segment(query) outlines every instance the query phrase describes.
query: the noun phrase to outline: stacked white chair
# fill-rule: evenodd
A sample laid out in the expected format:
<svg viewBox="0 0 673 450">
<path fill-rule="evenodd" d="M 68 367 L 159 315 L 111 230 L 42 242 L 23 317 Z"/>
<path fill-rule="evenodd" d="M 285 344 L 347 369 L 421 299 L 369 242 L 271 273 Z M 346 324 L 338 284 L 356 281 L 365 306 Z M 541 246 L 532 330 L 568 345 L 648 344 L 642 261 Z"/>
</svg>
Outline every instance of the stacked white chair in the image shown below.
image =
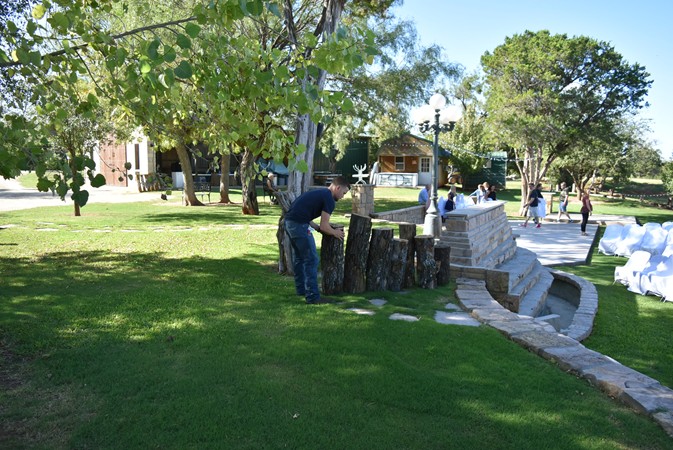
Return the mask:
<svg viewBox="0 0 673 450">
<path fill-rule="evenodd" d="M 646 228 L 636 225 L 629 225 L 625 226 L 619 242 L 615 250 L 615 255 L 629 257 L 636 251 L 639 250 L 641 241 L 645 235 Z"/>
<path fill-rule="evenodd" d="M 621 239 L 621 237 L 624 227 L 622 224 L 609 224 L 606 228 L 603 236 L 599 242 L 599 252 L 608 255 L 614 255 L 617 245 Z"/>
<path fill-rule="evenodd" d="M 628 286 L 640 273 L 647 265 L 651 257 L 650 253 L 638 250 L 633 253 L 624 266 L 615 267 L 614 280 Z"/>
<path fill-rule="evenodd" d="M 645 234 L 640 244 L 640 249 L 648 252 L 654 255 L 661 255 L 666 246 L 669 233 L 660 226 L 658 227 L 648 227 L 646 223 L 645 230 Z"/>
</svg>

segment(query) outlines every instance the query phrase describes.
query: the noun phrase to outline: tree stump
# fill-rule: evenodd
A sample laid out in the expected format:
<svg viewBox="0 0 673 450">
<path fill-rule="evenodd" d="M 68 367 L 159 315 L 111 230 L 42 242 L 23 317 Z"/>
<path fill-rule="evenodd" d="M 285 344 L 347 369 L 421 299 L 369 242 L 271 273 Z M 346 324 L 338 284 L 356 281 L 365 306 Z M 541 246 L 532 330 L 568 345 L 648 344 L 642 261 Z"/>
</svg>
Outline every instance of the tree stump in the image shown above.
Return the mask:
<svg viewBox="0 0 673 450">
<path fill-rule="evenodd" d="M 379 291 L 386 290 L 388 274 L 390 269 L 390 248 L 393 237 L 393 228 L 378 228 L 372 230 L 367 263 L 366 278 L 366 289 L 369 291 Z"/>
<path fill-rule="evenodd" d="M 343 291 L 347 293 L 361 293 L 366 291 L 366 277 L 367 263 L 369 248 L 369 242 L 371 230 L 371 218 L 355 214 L 351 214 L 346 245 L 344 277 Z"/>
<path fill-rule="evenodd" d="M 322 234 L 321 259 L 322 281 L 322 289 L 323 293 L 329 295 L 342 293 L 343 289 L 345 256 L 344 255 L 344 241 L 333 236 Z M 343 225 L 331 224 L 332 228 L 338 229 L 343 228 Z"/>
<path fill-rule="evenodd" d="M 416 224 L 410 223 L 399 223 L 399 238 L 408 241 L 407 248 L 407 254 L 404 280 L 402 287 L 407 288 L 415 286 L 416 271 L 415 269 L 416 265 L 415 256 L 415 243 L 414 239 L 416 235 L 417 228 Z"/>
<path fill-rule="evenodd" d="M 434 255 L 434 237 L 431 235 L 419 235 L 415 237 L 415 243 L 417 259 L 417 267 L 418 283 L 419 287 L 427 289 L 432 289 L 436 288 L 437 282 L 436 276 L 437 270 Z"/>
<path fill-rule="evenodd" d="M 437 265 L 437 286 L 444 286 L 450 282 L 450 253 L 451 249 L 448 244 L 439 242 L 434 248 L 434 258 Z"/>
<path fill-rule="evenodd" d="M 403 287 L 405 278 L 407 261 L 408 247 L 408 241 L 403 239 L 393 239 L 390 248 L 390 268 L 387 280 L 387 286 L 388 290 L 395 292 L 401 291 Z"/>
</svg>

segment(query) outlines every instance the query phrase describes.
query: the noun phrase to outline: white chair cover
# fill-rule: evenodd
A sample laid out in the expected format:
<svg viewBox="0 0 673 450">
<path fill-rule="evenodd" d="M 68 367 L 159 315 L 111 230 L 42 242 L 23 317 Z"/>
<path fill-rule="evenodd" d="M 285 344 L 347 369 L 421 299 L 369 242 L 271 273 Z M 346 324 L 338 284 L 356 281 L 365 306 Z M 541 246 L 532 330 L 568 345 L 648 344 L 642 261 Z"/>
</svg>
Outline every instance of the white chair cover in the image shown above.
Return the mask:
<svg viewBox="0 0 673 450">
<path fill-rule="evenodd" d="M 662 253 L 662 256 L 667 257 L 673 256 L 673 244 L 669 245 L 667 245 Z M 670 237 L 672 233 L 669 233 L 669 235 Z"/>
<path fill-rule="evenodd" d="M 648 290 L 648 283 L 647 278 L 649 273 L 655 272 L 662 261 L 666 259 L 660 255 L 652 255 L 640 272 L 636 272 L 628 279 L 628 290 L 638 294 L 645 295 Z"/>
<path fill-rule="evenodd" d="M 668 232 L 660 227 L 652 227 L 648 228 L 646 223 L 645 229 L 645 233 L 640 244 L 640 249 L 648 252 L 654 255 L 661 255 L 667 243 Z"/>
<path fill-rule="evenodd" d="M 661 224 L 654 222 L 649 222 L 643 225 L 645 228 L 652 229 L 661 228 Z"/>
<path fill-rule="evenodd" d="M 615 267 L 614 280 L 627 286 L 634 278 L 636 273 L 640 273 L 646 266 L 651 257 L 650 253 L 643 251 L 635 251 L 631 256 L 624 266 L 619 266 Z"/>
<path fill-rule="evenodd" d="M 662 224 L 662 228 L 666 230 L 666 231 L 670 231 L 673 230 L 673 221 L 667 221 Z"/>
<path fill-rule="evenodd" d="M 615 250 L 616 255 L 629 257 L 636 251 L 640 249 L 640 244 L 645 234 L 646 228 L 636 225 L 625 229 Z"/>
<path fill-rule="evenodd" d="M 608 255 L 614 255 L 616 250 L 617 244 L 620 240 L 622 232 L 624 226 L 621 224 L 612 224 L 607 226 L 603 235 L 603 236 L 599 242 L 599 252 Z"/>
<path fill-rule="evenodd" d="M 640 282 L 642 290 L 660 296 L 666 300 L 673 300 L 673 257 L 665 257 L 658 265 L 655 271 L 652 271 L 642 277 Z"/>
</svg>

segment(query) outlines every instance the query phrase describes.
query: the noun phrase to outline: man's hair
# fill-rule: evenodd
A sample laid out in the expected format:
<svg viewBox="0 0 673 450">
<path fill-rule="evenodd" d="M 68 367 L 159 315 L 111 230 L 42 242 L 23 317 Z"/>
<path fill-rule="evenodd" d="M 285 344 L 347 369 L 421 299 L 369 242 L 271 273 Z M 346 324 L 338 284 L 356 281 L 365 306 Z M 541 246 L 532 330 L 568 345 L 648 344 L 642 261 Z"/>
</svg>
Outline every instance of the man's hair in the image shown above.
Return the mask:
<svg viewBox="0 0 673 450">
<path fill-rule="evenodd" d="M 331 185 L 333 185 L 345 187 L 350 190 L 351 189 L 351 185 L 350 184 L 345 177 L 341 176 L 337 176 L 332 180 Z"/>
</svg>

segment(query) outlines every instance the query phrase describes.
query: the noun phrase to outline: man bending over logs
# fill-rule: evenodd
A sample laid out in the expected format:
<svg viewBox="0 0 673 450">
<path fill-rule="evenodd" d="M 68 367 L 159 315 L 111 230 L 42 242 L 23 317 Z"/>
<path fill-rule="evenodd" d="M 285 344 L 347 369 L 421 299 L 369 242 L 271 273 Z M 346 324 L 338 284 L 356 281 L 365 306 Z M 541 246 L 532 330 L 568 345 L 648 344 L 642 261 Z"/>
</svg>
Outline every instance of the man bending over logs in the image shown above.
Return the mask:
<svg viewBox="0 0 673 450">
<path fill-rule="evenodd" d="M 343 198 L 350 189 L 350 185 L 344 177 L 339 176 L 334 178 L 329 187 L 310 190 L 301 195 L 293 202 L 285 216 L 285 229 L 291 243 L 296 293 L 305 297 L 307 304 L 331 303 L 329 299 L 321 298 L 317 280 L 317 273 L 319 261 L 315 241 L 308 226 L 321 233 L 330 235 L 342 240 L 344 236 L 343 228 L 334 229 L 330 224 L 330 218 L 335 206 L 335 202 Z M 320 225 L 316 224 L 313 220 L 320 217 Z"/>
</svg>

